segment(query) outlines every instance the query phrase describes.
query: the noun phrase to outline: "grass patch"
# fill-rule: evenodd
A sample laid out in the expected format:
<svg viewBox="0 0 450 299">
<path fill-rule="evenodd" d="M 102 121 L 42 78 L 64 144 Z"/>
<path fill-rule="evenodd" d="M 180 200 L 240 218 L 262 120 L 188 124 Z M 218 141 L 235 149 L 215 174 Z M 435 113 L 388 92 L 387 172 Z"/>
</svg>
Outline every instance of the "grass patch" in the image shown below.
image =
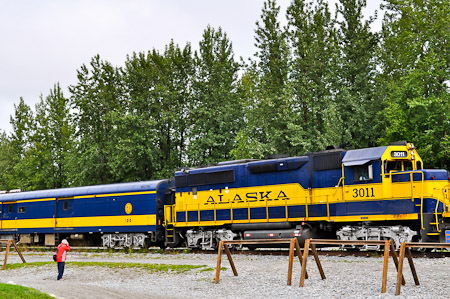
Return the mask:
<svg viewBox="0 0 450 299">
<path fill-rule="evenodd" d="M 39 298 L 46 299 L 53 298 L 53 297 L 34 289 L 17 285 L 13 285 L 0 283 L 0 298 L 16 299 L 21 298 L 33 298 L 31 299 Z"/>
<path fill-rule="evenodd" d="M 184 273 L 191 270 L 205 268 L 207 265 L 181 265 L 159 264 L 132 263 L 126 263 L 104 262 L 66 262 L 68 267 L 74 266 L 79 267 L 104 267 L 112 269 L 127 269 L 132 268 L 145 270 L 151 273 L 159 272 L 176 273 Z M 32 263 L 25 263 L 8 264 L 5 268 L 9 270 L 30 267 L 37 267 L 49 265 L 56 266 L 56 262 L 36 262 Z"/>
<path fill-rule="evenodd" d="M 207 267 L 207 268 L 202 269 L 198 272 L 216 271 L 216 268 Z M 220 270 L 223 271 L 227 270 L 227 268 L 225 267 L 221 267 Z"/>
</svg>

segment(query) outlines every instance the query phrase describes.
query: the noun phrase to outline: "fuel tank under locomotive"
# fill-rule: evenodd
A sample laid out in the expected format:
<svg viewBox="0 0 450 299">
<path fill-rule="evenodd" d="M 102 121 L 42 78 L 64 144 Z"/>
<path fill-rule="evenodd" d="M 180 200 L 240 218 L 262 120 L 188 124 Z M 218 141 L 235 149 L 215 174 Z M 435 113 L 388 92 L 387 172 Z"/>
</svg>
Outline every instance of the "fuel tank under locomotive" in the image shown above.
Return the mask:
<svg viewBox="0 0 450 299">
<path fill-rule="evenodd" d="M 311 225 L 307 223 L 296 224 L 292 223 L 285 222 L 281 223 L 272 223 L 250 224 L 240 224 L 232 225 L 232 231 L 241 231 L 244 240 L 281 239 L 286 239 L 297 238 L 300 246 L 304 245 L 306 239 L 313 238 L 317 239 L 336 238 L 335 233 L 332 226 L 326 223 L 322 223 Z M 289 244 L 263 244 L 259 245 L 250 245 L 249 248 L 253 248 L 262 247 L 262 248 L 289 247 Z"/>
</svg>

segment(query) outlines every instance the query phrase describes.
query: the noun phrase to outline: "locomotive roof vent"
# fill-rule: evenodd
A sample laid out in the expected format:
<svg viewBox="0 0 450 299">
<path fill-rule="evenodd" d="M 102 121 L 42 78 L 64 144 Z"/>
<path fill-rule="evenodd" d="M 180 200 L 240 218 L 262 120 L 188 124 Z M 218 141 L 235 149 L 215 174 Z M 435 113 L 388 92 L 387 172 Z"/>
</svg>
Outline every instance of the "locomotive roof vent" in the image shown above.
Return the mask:
<svg viewBox="0 0 450 299">
<path fill-rule="evenodd" d="M 390 142 L 389 145 L 394 146 L 405 146 L 407 145 L 407 141 L 397 141 L 395 142 Z"/>
<path fill-rule="evenodd" d="M 335 145 L 328 145 L 325 150 L 332 150 L 339 149 L 342 147 Z"/>
<path fill-rule="evenodd" d="M 277 154 L 273 155 L 270 155 L 265 157 L 265 160 L 276 159 L 288 158 L 290 156 L 283 154 Z"/>
</svg>

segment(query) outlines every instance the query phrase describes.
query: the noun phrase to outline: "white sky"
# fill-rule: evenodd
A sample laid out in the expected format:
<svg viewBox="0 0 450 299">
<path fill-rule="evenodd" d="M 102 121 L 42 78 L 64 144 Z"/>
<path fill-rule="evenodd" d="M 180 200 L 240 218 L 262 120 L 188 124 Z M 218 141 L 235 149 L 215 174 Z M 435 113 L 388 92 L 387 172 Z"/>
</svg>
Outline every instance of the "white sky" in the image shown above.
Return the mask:
<svg viewBox="0 0 450 299">
<path fill-rule="evenodd" d="M 99 54 L 101 58 L 121 67 L 128 54 L 156 49 L 162 51 L 172 38 L 182 48 L 187 42 L 191 42 L 193 49 L 197 49 L 204 30 L 208 24 L 216 28 L 221 26 L 232 42 L 236 58 L 241 56 L 246 59 L 255 53 L 254 38 L 255 23 L 259 18 L 264 0 L 164 0 L 89 0 L 0 0 L 0 130 L 11 131 L 10 117 L 14 112 L 14 104 L 18 104 L 20 96 L 34 109 L 34 105 L 39 101 L 40 95 L 46 96 L 58 81 L 68 97 L 67 86 L 76 83 L 76 71 L 83 64 L 88 64 L 94 55 Z M 367 0 L 368 4 L 366 15 L 373 15 L 374 10 L 379 8 L 381 0 Z M 285 11 L 291 0 L 278 0 L 281 10 L 280 14 L 284 19 Z M 380 30 L 381 24 L 379 19 L 375 25 L 375 30 Z M 329 0 L 330 8 L 334 10 L 335 0 Z"/>
</svg>

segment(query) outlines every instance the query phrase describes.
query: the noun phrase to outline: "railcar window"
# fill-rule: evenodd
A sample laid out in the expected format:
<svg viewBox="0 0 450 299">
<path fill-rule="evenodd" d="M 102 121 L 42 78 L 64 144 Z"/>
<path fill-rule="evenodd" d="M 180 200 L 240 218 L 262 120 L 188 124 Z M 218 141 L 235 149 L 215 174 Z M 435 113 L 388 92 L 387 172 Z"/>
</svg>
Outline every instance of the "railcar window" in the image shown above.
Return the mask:
<svg viewBox="0 0 450 299">
<path fill-rule="evenodd" d="M 354 180 L 357 181 L 365 181 L 372 180 L 373 178 L 373 169 L 371 164 L 367 164 L 363 165 L 359 165 L 354 167 Z"/>
<path fill-rule="evenodd" d="M 26 207 L 18 207 L 18 212 L 21 213 L 25 213 L 26 211 Z"/>
<path fill-rule="evenodd" d="M 13 207 L 14 206 L 10 205 L 8 207 L 8 213 L 12 213 L 13 211 Z"/>
<path fill-rule="evenodd" d="M 63 202 L 63 210 L 66 211 L 68 210 L 68 201 L 67 200 Z"/>
<path fill-rule="evenodd" d="M 421 170 L 422 168 L 422 163 L 419 161 L 416 162 L 417 170 Z"/>
</svg>

